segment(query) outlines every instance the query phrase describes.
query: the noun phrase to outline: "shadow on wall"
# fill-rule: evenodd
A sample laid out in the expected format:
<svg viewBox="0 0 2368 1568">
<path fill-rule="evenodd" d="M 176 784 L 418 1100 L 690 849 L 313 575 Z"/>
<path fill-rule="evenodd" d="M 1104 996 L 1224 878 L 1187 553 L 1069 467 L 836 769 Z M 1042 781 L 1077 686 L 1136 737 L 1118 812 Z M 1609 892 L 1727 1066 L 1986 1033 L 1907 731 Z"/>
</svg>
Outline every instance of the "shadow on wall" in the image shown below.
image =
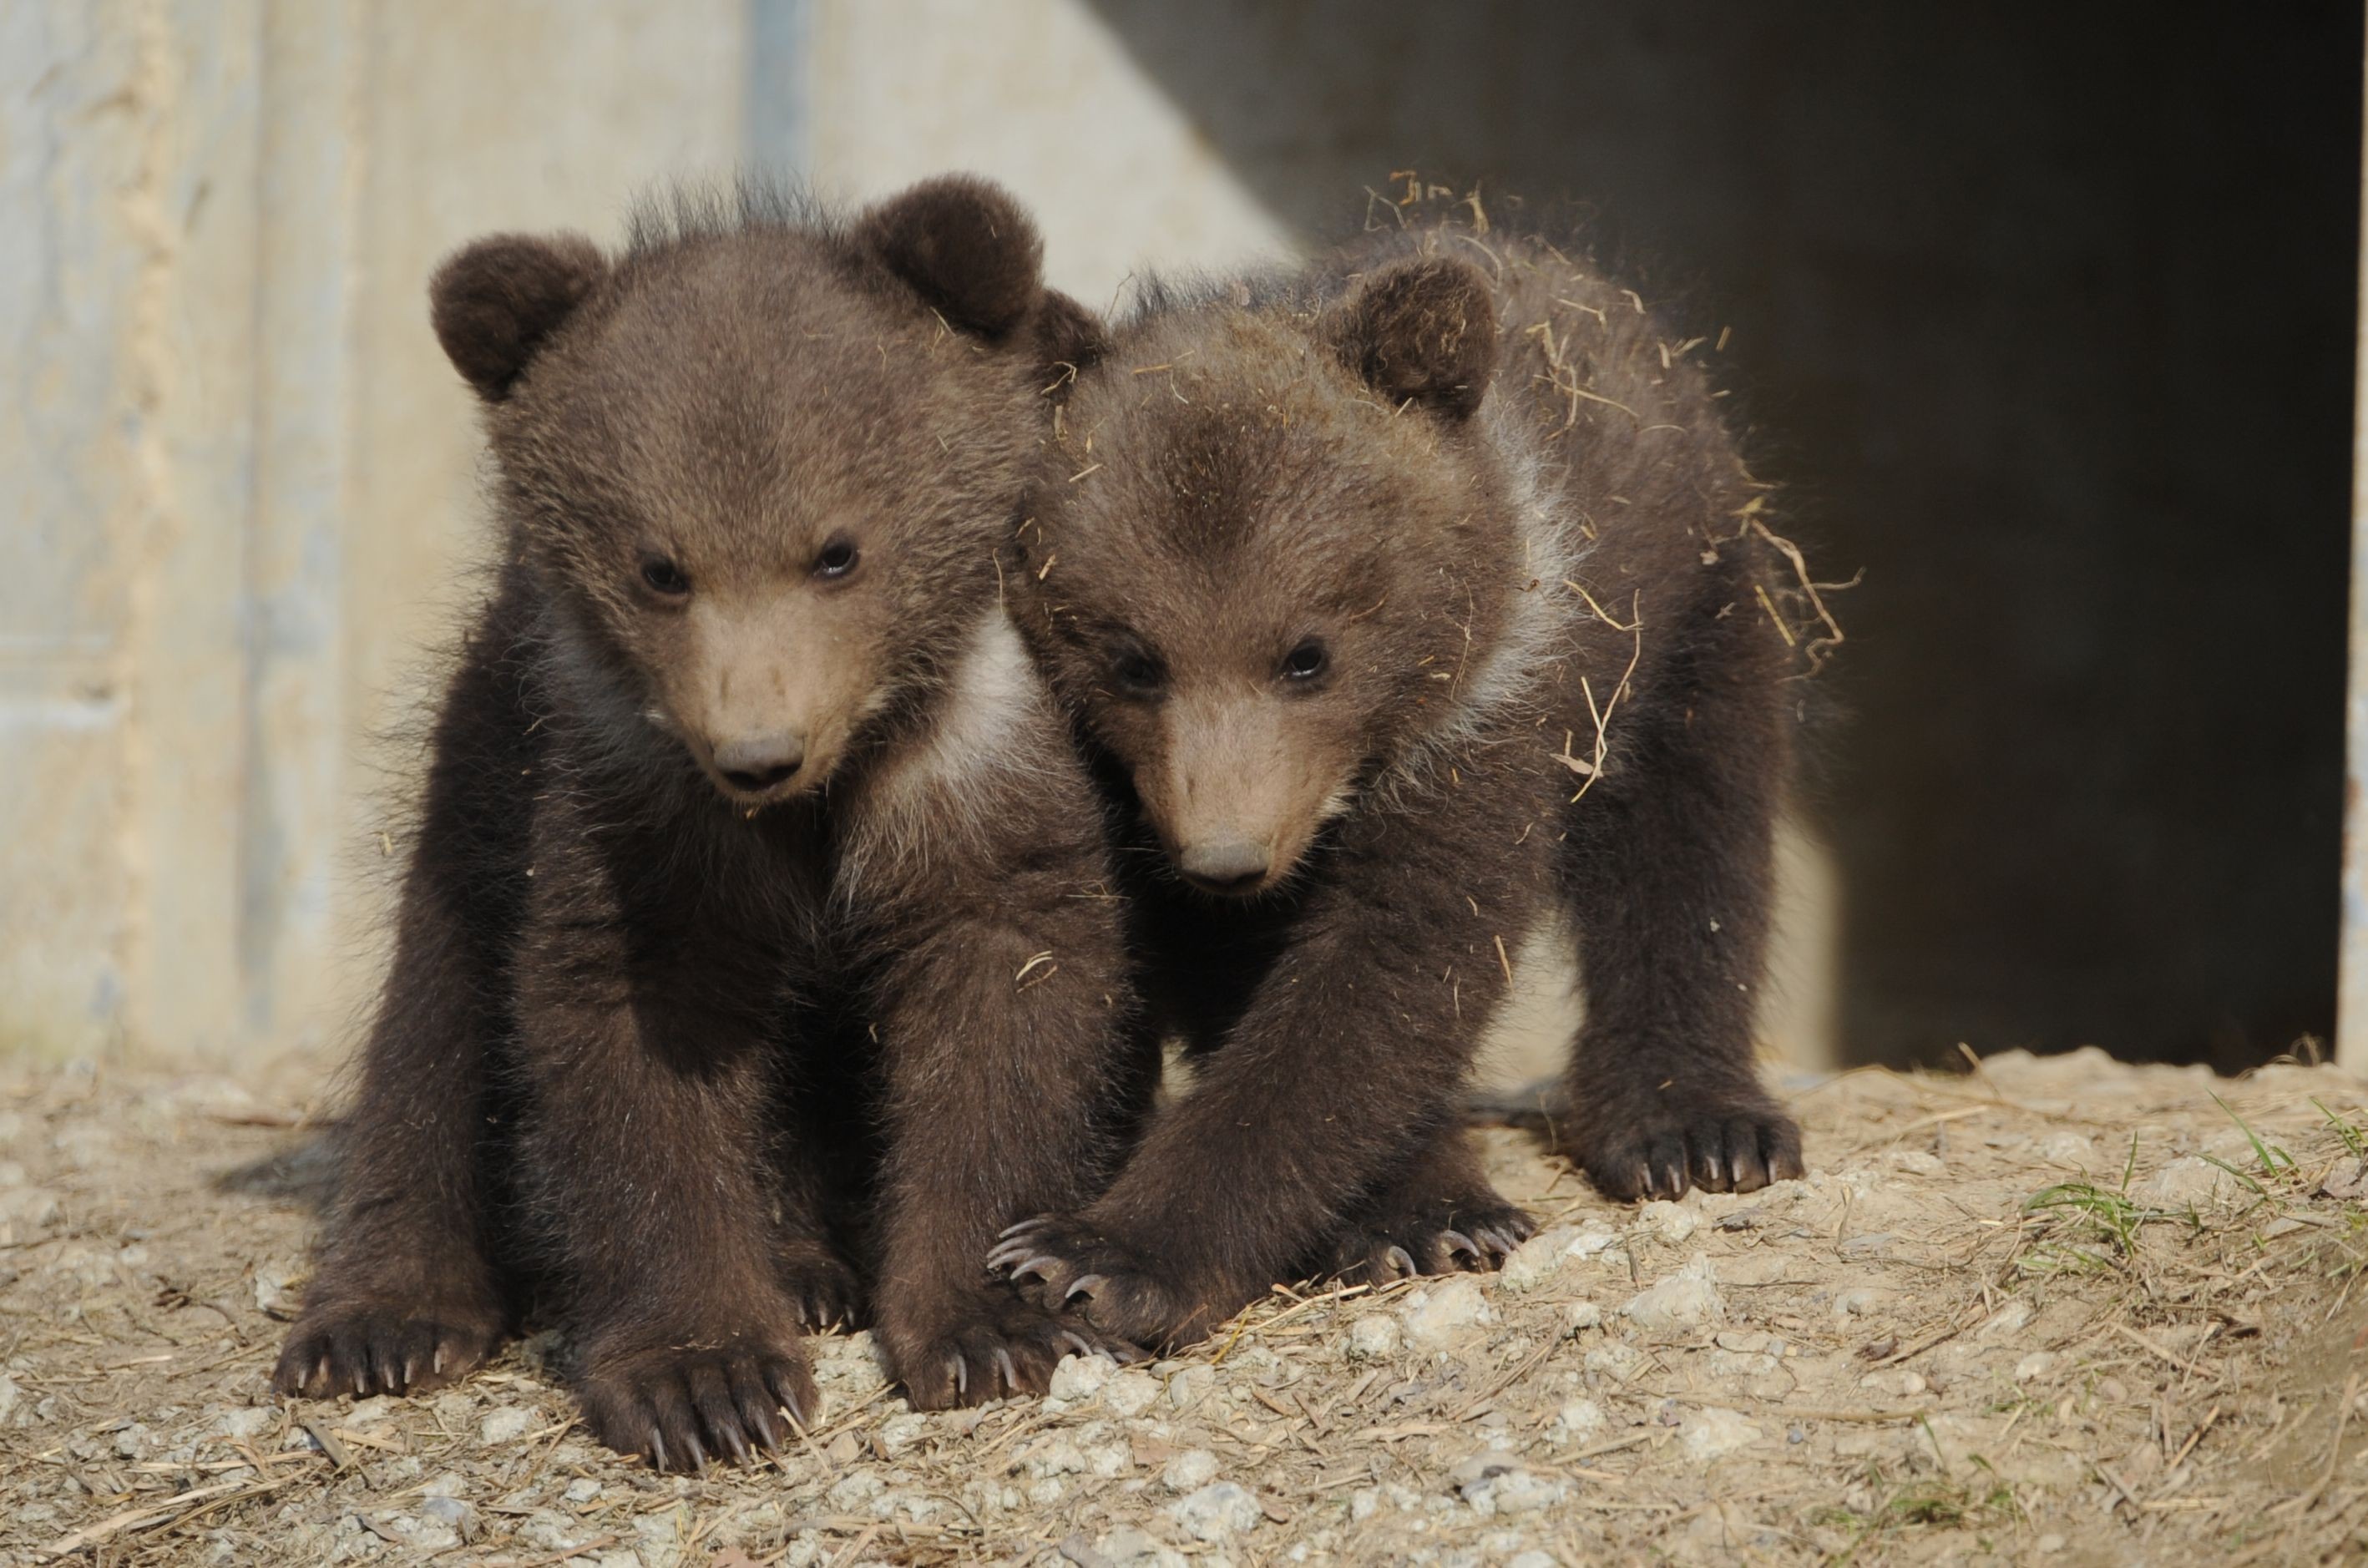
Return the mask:
<svg viewBox="0 0 2368 1568">
<path fill-rule="evenodd" d="M 2122 1055 L 2248 1065 L 2332 1025 L 2358 215 L 2362 14 L 2356 4 L 2294 4 L 2261 26 L 2199 6 L 1501 4 L 1445 10 L 1401 0 L 1173 7 L 1155 0 L 1092 0 L 1098 12 L 1271 210 L 1311 234 L 1355 224 L 1394 168 L 1484 179 L 1497 194 L 1588 203 L 1598 251 L 1697 331 L 1730 325 L 1733 381 L 1826 576 L 1867 575 L 1841 609 L 1851 638 L 1826 690 L 1849 717 L 1830 729 L 1811 792 L 1844 880 L 1843 1042 L 1853 1061 L 1933 1060 L 1961 1039 L 1986 1049 L 2097 1042 Z"/>
</svg>

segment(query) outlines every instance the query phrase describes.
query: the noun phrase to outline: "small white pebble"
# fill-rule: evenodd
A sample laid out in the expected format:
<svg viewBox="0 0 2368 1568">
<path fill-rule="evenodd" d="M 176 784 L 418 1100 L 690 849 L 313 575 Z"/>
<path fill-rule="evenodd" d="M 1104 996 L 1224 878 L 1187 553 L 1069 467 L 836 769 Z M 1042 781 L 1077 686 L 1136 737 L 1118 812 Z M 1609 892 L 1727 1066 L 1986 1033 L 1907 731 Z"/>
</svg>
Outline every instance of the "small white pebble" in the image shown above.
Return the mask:
<svg viewBox="0 0 2368 1568">
<path fill-rule="evenodd" d="M 1024 1467 L 1029 1474 L 1035 1478 L 1084 1472 L 1088 1463 L 1076 1443 L 1064 1437 L 1053 1437 L 1030 1446 L 1024 1453 Z"/>
<path fill-rule="evenodd" d="M 1606 1414 L 1596 1400 L 1583 1398 L 1564 1402 L 1557 1414 L 1554 1423 L 1567 1440 L 1583 1441 L 1600 1432 L 1607 1425 Z"/>
<path fill-rule="evenodd" d="M 1680 1244 L 1693 1234 L 1699 1224 L 1699 1217 L 1691 1208 L 1663 1199 L 1646 1202 L 1638 1212 L 1635 1228 L 1668 1244 Z"/>
<path fill-rule="evenodd" d="M 375 1424 L 393 1415 L 403 1403 L 391 1396 L 380 1395 L 357 1402 L 347 1411 L 338 1424 L 349 1427 L 361 1427 Z"/>
<path fill-rule="evenodd" d="M 1099 1554 L 1115 1568 L 1133 1568 L 1138 1564 L 1149 1564 L 1163 1568 L 1167 1562 L 1182 1561 L 1173 1552 L 1164 1550 L 1156 1540 L 1139 1528 L 1128 1526 L 1110 1531 L 1097 1543 Z"/>
<path fill-rule="evenodd" d="M 906 1412 L 884 1419 L 876 1430 L 876 1437 L 891 1457 L 903 1453 L 929 1434 L 931 1417 L 919 1413 Z"/>
<path fill-rule="evenodd" d="M 1719 1407 L 1706 1407 L 1687 1415 L 1680 1426 L 1679 1443 L 1686 1457 L 1698 1464 L 1710 1461 L 1759 1440 L 1760 1429 L 1737 1412 Z"/>
<path fill-rule="evenodd" d="M 418 1511 L 427 1517 L 456 1532 L 462 1540 L 473 1537 L 477 1530 L 476 1512 L 470 1504 L 448 1494 L 431 1494 L 423 1499 Z"/>
<path fill-rule="evenodd" d="M 1259 1524 L 1264 1513 L 1254 1496 L 1235 1483 L 1217 1482 L 1198 1490 L 1170 1506 L 1168 1512 L 1190 1535 L 1201 1541 L 1216 1541 Z"/>
<path fill-rule="evenodd" d="M 1179 1494 L 1191 1493 L 1213 1481 L 1218 1470 L 1218 1461 L 1213 1454 L 1204 1449 L 1193 1449 L 1176 1455 L 1162 1471 L 1162 1483 L 1171 1492 Z"/>
<path fill-rule="evenodd" d="M 1620 1340 L 1608 1340 L 1586 1351 L 1582 1363 L 1587 1370 L 1610 1377 L 1615 1381 L 1624 1383 L 1638 1374 L 1648 1363 L 1648 1358 L 1639 1349 Z"/>
<path fill-rule="evenodd" d="M 216 1430 L 224 1437 L 240 1439 L 252 1439 L 278 1422 L 279 1412 L 268 1407 L 247 1407 L 226 1411 L 216 1424 Z"/>
<path fill-rule="evenodd" d="M 1497 1276 L 1502 1289 L 1516 1291 L 1526 1291 L 1549 1282 L 1572 1260 L 1571 1246 L 1578 1233 L 1575 1228 L 1561 1227 L 1541 1232 L 1520 1245 L 1505 1260 Z"/>
<path fill-rule="evenodd" d="M 466 1498 L 471 1484 L 456 1471 L 443 1471 L 423 1483 L 421 1489 L 426 1496 L 457 1499 Z"/>
<path fill-rule="evenodd" d="M 1980 1340 L 1991 1340 L 2020 1333 L 2032 1320 L 2034 1314 L 2032 1307 L 2027 1300 L 2018 1298 L 2009 1301 L 1986 1319 L 1975 1331 L 1975 1337 Z"/>
<path fill-rule="evenodd" d="M 1725 1319 L 1725 1302 L 1714 1283 L 1714 1275 L 1708 1258 L 1697 1256 L 1674 1274 L 1639 1293 L 1622 1309 L 1630 1321 L 1649 1333 L 1667 1333 L 1694 1328 Z"/>
<path fill-rule="evenodd" d="M 1617 1233 L 1599 1221 L 1589 1221 L 1579 1229 L 1567 1244 L 1565 1250 L 1568 1256 L 1579 1259 L 1596 1256 L 1619 1240 Z"/>
<path fill-rule="evenodd" d="M 1434 1346 L 1455 1341 L 1497 1320 L 1479 1284 L 1470 1277 L 1456 1277 L 1414 1293 L 1399 1314 L 1407 1339 L 1419 1346 Z"/>
<path fill-rule="evenodd" d="M 532 1428 L 534 1418 L 533 1411 L 518 1407 L 508 1407 L 495 1410 L 484 1416 L 480 1426 L 481 1441 L 488 1445 L 511 1442 L 522 1437 Z"/>
<path fill-rule="evenodd" d="M 1214 1369 L 1205 1365 L 1194 1365 L 1179 1369 L 1167 1381 L 1167 1396 L 1171 1407 L 1178 1411 L 1189 1410 L 1208 1396 L 1216 1382 Z"/>
<path fill-rule="evenodd" d="M 1099 1392 L 1102 1408 L 1121 1418 L 1139 1417 L 1156 1402 L 1160 1392 L 1159 1382 L 1148 1373 L 1139 1369 L 1130 1369 L 1117 1373 L 1105 1383 Z"/>
<path fill-rule="evenodd" d="M 1352 1324 L 1348 1336 L 1347 1356 L 1350 1360 L 1372 1360 L 1386 1358 L 1397 1353 L 1403 1344 L 1403 1337 L 1397 1320 L 1384 1314 L 1372 1313 L 1359 1318 Z"/>
<path fill-rule="evenodd" d="M 1115 1361 L 1107 1356 L 1098 1355 L 1090 1357 L 1069 1356 L 1058 1363 L 1050 1381 L 1049 1394 L 1051 1398 L 1075 1403 L 1088 1398 L 1099 1391 L 1117 1369 Z"/>
</svg>

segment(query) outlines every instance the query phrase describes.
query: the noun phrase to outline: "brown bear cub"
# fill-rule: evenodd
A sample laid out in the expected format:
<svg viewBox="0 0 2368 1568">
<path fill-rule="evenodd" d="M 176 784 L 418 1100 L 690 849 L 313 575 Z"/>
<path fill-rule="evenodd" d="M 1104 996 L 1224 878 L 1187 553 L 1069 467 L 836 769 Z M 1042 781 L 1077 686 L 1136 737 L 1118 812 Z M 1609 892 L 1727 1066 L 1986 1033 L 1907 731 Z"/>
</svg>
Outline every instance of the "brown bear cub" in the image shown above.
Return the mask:
<svg viewBox="0 0 2368 1568">
<path fill-rule="evenodd" d="M 1769 919 L 1772 818 L 1786 765 L 1787 635 L 1770 619 L 1755 487 L 1692 355 L 1629 294 L 1542 242 L 1427 223 L 1369 238 L 1302 274 L 1149 296 L 1114 334 L 1072 344 L 1061 432 L 1016 539 L 1014 576 L 1031 595 L 1023 625 L 1137 839 L 1120 858 L 1156 1013 L 1202 1050 L 1192 1090 L 1154 1121 L 1116 1182 L 1094 1201 L 1015 1228 L 989 1262 L 1103 1331 L 1150 1345 L 1190 1340 L 1276 1281 L 1324 1268 L 1368 1278 L 1494 1263 L 1530 1226 L 1484 1179 L 1456 1114 L 1473 1050 L 1508 988 L 1510 952 L 1558 906 L 1577 932 L 1588 1010 L 1553 1123 L 1559 1143 L 1612 1196 L 1750 1188 L 1801 1172 L 1797 1129 L 1758 1082 L 1750 1034 Z"/>
<path fill-rule="evenodd" d="M 483 1360 L 531 1301 L 567 1327 L 586 1423 L 605 1443 L 677 1467 L 778 1442 L 818 1408 L 798 1328 L 865 1315 L 914 1403 L 931 1407 L 1043 1387 L 1063 1354 L 1114 1345 L 988 1279 L 978 1257 L 1015 1217 L 1081 1205 L 1109 1180 L 1148 1077 L 1122 1071 L 1129 976 L 1097 798 L 1001 602 L 995 564 L 1045 418 L 1035 335 L 1076 308 L 1042 288 L 1033 224 L 997 187 L 953 177 L 926 183 L 842 224 L 762 192 L 645 213 L 614 260 L 580 237 L 490 237 L 448 260 L 431 287 L 436 332 L 484 404 L 505 562 L 443 701 L 402 896 L 395 955 L 368 1046 L 320 1269 L 275 1375 L 287 1393 L 405 1392 L 460 1376 Z"/>
</svg>

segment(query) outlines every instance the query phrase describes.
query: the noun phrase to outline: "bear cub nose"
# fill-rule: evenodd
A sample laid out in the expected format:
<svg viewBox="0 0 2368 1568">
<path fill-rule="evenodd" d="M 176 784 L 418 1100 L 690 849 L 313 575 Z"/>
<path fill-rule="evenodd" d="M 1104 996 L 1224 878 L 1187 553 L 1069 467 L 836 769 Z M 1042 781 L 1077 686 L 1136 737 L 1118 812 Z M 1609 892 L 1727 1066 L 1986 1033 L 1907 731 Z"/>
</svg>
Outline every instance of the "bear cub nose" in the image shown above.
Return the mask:
<svg viewBox="0 0 2368 1568">
<path fill-rule="evenodd" d="M 734 788 L 750 793 L 761 793 L 792 778 L 803 765 L 804 748 L 802 737 L 783 733 L 738 739 L 717 746 L 713 757 L 718 770 Z"/>
<path fill-rule="evenodd" d="M 1188 845 L 1177 857 L 1178 869 L 1187 879 L 1208 891 L 1224 892 L 1244 891 L 1265 876 L 1270 864 L 1267 849 L 1242 838 Z"/>
</svg>

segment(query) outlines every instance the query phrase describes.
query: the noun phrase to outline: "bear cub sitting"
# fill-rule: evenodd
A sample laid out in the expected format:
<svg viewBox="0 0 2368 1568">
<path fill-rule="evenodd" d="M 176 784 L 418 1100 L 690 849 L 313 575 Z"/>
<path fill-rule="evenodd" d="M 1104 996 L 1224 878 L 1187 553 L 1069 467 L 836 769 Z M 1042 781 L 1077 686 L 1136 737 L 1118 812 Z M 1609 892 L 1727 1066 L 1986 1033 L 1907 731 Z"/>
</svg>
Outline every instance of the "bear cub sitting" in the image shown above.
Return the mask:
<svg viewBox="0 0 2368 1568">
<path fill-rule="evenodd" d="M 867 1317 L 893 1374 L 925 1408 L 1043 1387 L 1061 1355 L 1118 1345 L 988 1280 L 977 1258 L 1013 1218 L 1085 1202 L 1106 1182 L 1150 1080 L 1119 1060 L 1129 983 L 1096 799 L 999 597 L 995 566 L 1043 418 L 1035 335 L 1076 308 L 1042 288 L 1034 225 L 998 187 L 954 177 L 925 183 L 843 223 L 762 190 L 648 210 L 614 260 L 577 236 L 485 238 L 450 258 L 432 283 L 434 327 L 482 403 L 494 464 L 501 564 L 442 700 L 401 899 L 394 957 L 369 1040 L 319 1272 L 275 1374 L 285 1393 L 408 1392 L 468 1372 L 531 1307 L 567 1328 L 585 1421 L 603 1442 L 677 1468 L 779 1442 L 818 1409 L 799 1327 Z"/>
</svg>

